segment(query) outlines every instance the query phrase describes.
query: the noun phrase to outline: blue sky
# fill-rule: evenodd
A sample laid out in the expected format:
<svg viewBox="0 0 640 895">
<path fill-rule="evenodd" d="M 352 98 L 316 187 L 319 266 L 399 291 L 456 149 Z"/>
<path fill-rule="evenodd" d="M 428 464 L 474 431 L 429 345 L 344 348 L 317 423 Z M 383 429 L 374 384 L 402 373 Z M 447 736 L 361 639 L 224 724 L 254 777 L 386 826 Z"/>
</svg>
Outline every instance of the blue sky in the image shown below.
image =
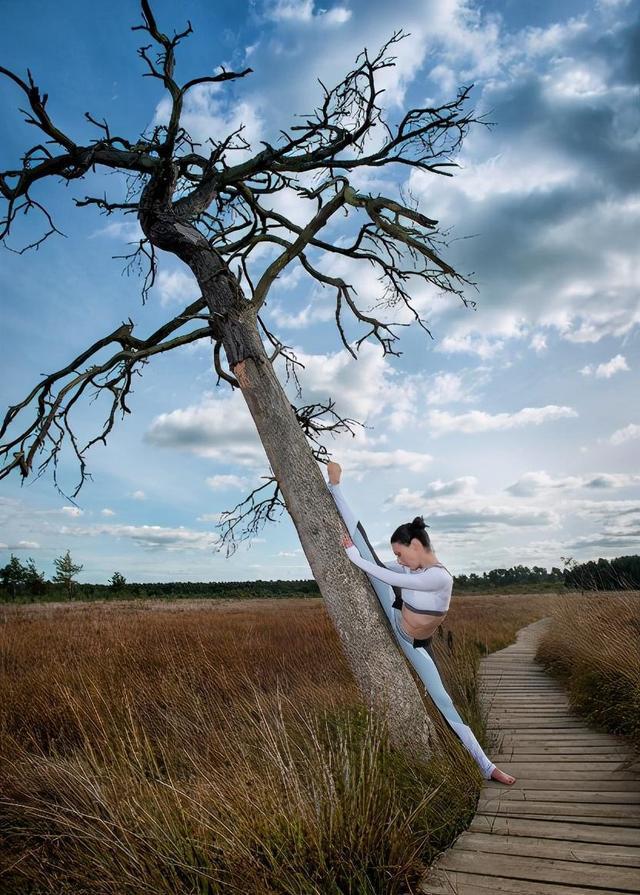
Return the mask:
<svg viewBox="0 0 640 895">
<path fill-rule="evenodd" d="M 582 559 L 636 553 L 640 546 L 638 241 L 640 217 L 638 11 L 626 2 L 473 3 L 454 0 L 319 3 L 303 0 L 206 3 L 152 4 L 160 29 L 172 33 L 191 21 L 195 32 L 178 50 L 177 79 L 183 81 L 218 69 L 253 67 L 254 73 L 221 89 L 199 88 L 185 107 L 184 124 L 195 138 L 220 137 L 241 123 L 256 150 L 319 100 L 318 79 L 335 84 L 365 45 L 373 53 L 400 27 L 410 35 L 396 47 L 397 66 L 385 74 L 384 110 L 392 122 L 409 106 L 450 101 L 460 85 L 473 83 L 470 106 L 496 124 L 469 130 L 453 179 L 403 170 L 354 178 L 357 189 L 389 195 L 409 188 L 425 213 L 450 230 L 446 259 L 478 282 L 477 310 L 467 310 L 457 298 L 418 288 L 413 298 L 435 339 L 416 326 L 401 328 L 401 357 L 383 357 L 378 343 L 364 342 L 356 361 L 343 349 L 334 324 L 334 298 L 293 268 L 280 278 L 265 307 L 265 320 L 306 366 L 300 374 L 304 401 L 335 400 L 338 411 L 368 427 L 325 443 L 345 469 L 344 488 L 385 559 L 391 557 L 387 536 L 403 521 L 423 513 L 439 557 L 456 574 L 518 564 L 560 565 L 561 555 Z M 59 495 L 48 474 L 21 486 L 18 476 L 0 481 L 0 565 L 13 552 L 52 575 L 54 557 L 68 549 L 84 567 L 80 580 L 105 582 L 116 569 L 130 580 L 225 580 L 311 577 L 293 526 L 285 514 L 229 557 L 216 549 L 218 513 L 231 508 L 268 473 L 268 465 L 239 392 L 216 386 L 209 345 L 202 341 L 151 362 L 135 383 L 130 416 L 118 421 L 106 447 L 98 445 L 86 455 L 91 476 L 72 505 Z M 0 270 L 2 305 L 0 405 L 4 408 L 22 399 L 37 381 L 131 316 L 142 337 L 198 296 L 196 283 L 176 259 L 162 253 L 158 283 L 143 306 L 138 278 L 123 276 L 121 255 L 138 232 L 135 220 L 75 208 L 71 198 L 119 191 L 119 175 L 96 174 L 74 184 L 42 183 L 35 197 L 49 207 L 65 237 L 54 236 L 36 251 L 20 255 L 3 250 Z M 106 11 L 77 3 L 3 3 L 2 64 L 24 77 L 29 66 L 57 125 L 80 143 L 95 136 L 83 113 L 108 120 L 113 131 L 132 139 L 166 115 L 167 99 L 135 53 L 147 36 L 130 29 L 141 20 L 138 4 L 117 0 Z M 6 78 L 0 85 L 5 138 L 0 149 L 0 168 L 14 168 L 35 135 L 17 110 L 25 102 Z M 364 311 L 378 300 L 381 290 L 372 271 L 335 259 L 329 269 L 353 282 Z M 86 439 L 97 433 L 105 407 L 100 401 L 78 408 L 74 422 Z M 18 249 L 43 231 L 36 217 L 23 220 L 8 244 Z M 78 467 L 68 452 L 60 459 L 59 480 L 68 494 L 76 487 Z M 279 207 L 301 221 L 310 210 L 294 195 L 279 197 Z M 352 344 L 364 331 L 351 321 L 346 332 Z M 330 239 L 343 237 L 349 222 L 331 227 Z M 408 321 L 396 308 L 383 318 Z"/>
</svg>

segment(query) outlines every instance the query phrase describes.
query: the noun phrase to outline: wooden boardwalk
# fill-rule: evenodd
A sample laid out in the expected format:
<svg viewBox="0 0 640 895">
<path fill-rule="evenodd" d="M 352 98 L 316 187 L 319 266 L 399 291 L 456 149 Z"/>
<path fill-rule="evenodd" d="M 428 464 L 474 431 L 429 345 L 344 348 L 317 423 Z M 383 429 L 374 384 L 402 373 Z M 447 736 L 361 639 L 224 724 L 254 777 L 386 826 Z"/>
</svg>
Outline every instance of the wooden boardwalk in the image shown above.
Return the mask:
<svg viewBox="0 0 640 895">
<path fill-rule="evenodd" d="M 493 742 L 486 754 L 503 770 L 517 777 L 512 786 L 485 780 L 473 823 L 432 865 L 419 891 L 427 895 L 486 895 L 490 892 L 524 895 L 597 895 L 603 893 L 640 893 L 640 760 L 623 737 L 597 732 L 571 712 L 564 689 L 533 661 L 538 638 L 551 619 L 542 619 L 518 631 L 516 643 L 481 659 L 480 675 L 481 697 L 487 713 L 487 729 Z"/>
</svg>

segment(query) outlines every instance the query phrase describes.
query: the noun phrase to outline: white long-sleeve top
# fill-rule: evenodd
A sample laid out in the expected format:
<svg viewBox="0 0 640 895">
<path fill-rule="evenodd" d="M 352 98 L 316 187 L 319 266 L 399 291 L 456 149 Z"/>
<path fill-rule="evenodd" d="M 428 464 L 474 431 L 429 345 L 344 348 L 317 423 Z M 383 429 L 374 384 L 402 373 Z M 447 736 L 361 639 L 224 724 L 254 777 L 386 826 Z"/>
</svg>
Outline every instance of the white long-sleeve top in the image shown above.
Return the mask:
<svg viewBox="0 0 640 895">
<path fill-rule="evenodd" d="M 355 545 L 345 548 L 350 560 L 370 575 L 388 584 L 402 589 L 402 600 L 411 611 L 421 614 L 432 614 L 439 615 L 448 611 L 452 592 L 453 576 L 440 564 L 412 571 L 396 562 L 385 563 L 382 567 L 363 558 Z"/>
<path fill-rule="evenodd" d="M 382 566 L 363 558 L 356 545 L 344 549 L 350 560 L 364 570 L 367 574 L 392 586 L 402 588 L 402 600 L 411 611 L 422 614 L 442 617 L 448 610 L 452 593 L 453 576 L 440 564 L 413 571 L 396 562 L 386 563 Z M 329 483 L 329 489 L 352 537 L 360 524 L 347 503 L 340 486 Z"/>
</svg>

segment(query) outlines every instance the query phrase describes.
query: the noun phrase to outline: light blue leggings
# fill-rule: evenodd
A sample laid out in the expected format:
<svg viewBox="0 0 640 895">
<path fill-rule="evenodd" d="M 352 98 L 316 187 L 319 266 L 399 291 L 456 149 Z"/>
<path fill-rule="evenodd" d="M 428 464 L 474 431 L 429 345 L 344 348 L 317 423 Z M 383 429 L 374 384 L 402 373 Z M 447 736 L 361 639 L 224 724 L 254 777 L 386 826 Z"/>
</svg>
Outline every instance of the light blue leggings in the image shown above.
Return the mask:
<svg viewBox="0 0 640 895">
<path fill-rule="evenodd" d="M 417 641 L 402 629 L 402 610 L 393 607 L 395 595 L 392 586 L 368 574 L 369 579 L 388 618 L 397 640 L 403 652 L 417 672 L 432 700 L 478 765 L 484 778 L 491 779 L 491 775 L 496 766 L 486 755 L 469 726 L 461 718 L 443 684 L 436 663 L 430 636 L 429 640 Z M 354 543 L 363 557 L 379 565 L 384 565 L 378 558 L 360 521 L 358 521 L 341 494 L 339 496 L 330 489 L 340 513 Z"/>
</svg>

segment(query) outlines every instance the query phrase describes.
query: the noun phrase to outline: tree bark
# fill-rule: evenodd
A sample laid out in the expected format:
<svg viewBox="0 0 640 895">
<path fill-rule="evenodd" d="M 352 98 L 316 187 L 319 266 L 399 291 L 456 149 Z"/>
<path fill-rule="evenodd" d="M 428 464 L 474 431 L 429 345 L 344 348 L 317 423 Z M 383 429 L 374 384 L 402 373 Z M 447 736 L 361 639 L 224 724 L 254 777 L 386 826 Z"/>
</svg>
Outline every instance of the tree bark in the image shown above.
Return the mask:
<svg viewBox="0 0 640 895">
<path fill-rule="evenodd" d="M 222 341 L 229 367 L 236 378 L 297 531 L 304 552 L 341 641 L 349 666 L 367 704 L 385 715 L 391 742 L 421 760 L 428 761 L 435 732 L 403 655 L 397 647 L 386 617 L 364 572 L 351 563 L 340 544 L 342 522 L 309 445 L 265 351 L 257 326 L 257 313 L 244 296 L 239 282 L 197 228 L 166 207 L 166 195 L 171 193 L 171 185 L 159 179 L 145 187 L 139 219 L 143 230 L 155 246 L 174 253 L 190 267 L 198 282 L 210 311 L 212 336 Z"/>
<path fill-rule="evenodd" d="M 249 320 L 235 322 L 233 351 L 237 351 L 238 341 L 248 349 L 246 358 L 236 362 L 232 367 L 299 536 L 302 547 L 341 641 L 349 665 L 367 704 L 383 713 L 387 720 L 391 742 L 425 762 L 429 757 L 435 732 L 403 656 L 395 644 L 388 621 L 364 572 L 351 563 L 339 543 L 343 529 L 341 519 L 300 426 L 265 351 L 257 329 Z"/>
</svg>

